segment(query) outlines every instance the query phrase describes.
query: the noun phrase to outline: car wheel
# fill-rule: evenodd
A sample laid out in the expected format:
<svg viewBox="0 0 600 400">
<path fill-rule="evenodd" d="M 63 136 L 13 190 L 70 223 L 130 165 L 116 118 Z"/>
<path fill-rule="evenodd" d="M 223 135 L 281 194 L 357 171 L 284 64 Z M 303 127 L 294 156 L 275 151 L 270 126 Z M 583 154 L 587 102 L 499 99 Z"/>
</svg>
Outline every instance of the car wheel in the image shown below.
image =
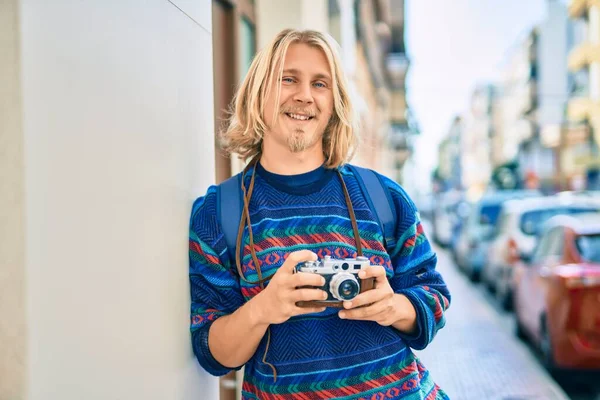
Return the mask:
<svg viewBox="0 0 600 400">
<path fill-rule="evenodd" d="M 495 294 L 496 290 L 496 286 L 494 282 L 490 279 L 488 278 L 484 278 L 486 279 L 483 279 L 485 286 L 489 293 L 494 294 Z"/>
<path fill-rule="evenodd" d="M 528 341 L 528 338 L 524 328 L 518 317 L 515 317 L 515 333 L 518 338 L 526 342 Z"/>
<path fill-rule="evenodd" d="M 471 281 L 475 283 L 480 282 L 481 279 L 480 272 L 473 269 L 471 269 L 468 274 Z"/>
<path fill-rule="evenodd" d="M 509 289 L 504 286 L 504 284 L 498 286 L 496 290 L 496 297 L 499 303 L 503 310 L 507 311 L 511 311 L 513 307 L 512 300 L 512 296 Z"/>
</svg>

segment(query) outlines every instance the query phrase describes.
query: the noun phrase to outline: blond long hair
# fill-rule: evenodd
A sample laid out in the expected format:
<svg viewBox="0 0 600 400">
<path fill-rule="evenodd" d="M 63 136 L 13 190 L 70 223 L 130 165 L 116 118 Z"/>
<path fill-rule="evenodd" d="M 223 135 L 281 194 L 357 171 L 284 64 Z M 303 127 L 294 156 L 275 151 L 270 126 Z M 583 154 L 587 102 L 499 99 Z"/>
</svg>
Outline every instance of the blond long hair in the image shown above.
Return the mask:
<svg viewBox="0 0 600 400">
<path fill-rule="evenodd" d="M 341 64 L 341 60 L 333 41 L 325 34 L 312 30 L 297 30 L 287 29 L 280 32 L 270 44 L 256 55 L 246 76 L 233 99 L 231 115 L 227 127 L 221 134 L 221 145 L 226 152 L 238 154 L 241 159 L 245 160 L 253 158 L 262 152 L 263 135 L 268 129 L 264 116 L 265 102 L 274 82 L 281 82 L 285 57 L 290 44 L 301 43 L 321 49 L 327 58 L 331 70 L 334 107 L 332 115 L 323 135 L 323 149 L 326 167 L 335 168 L 350 160 L 354 154 L 358 141 L 357 119 L 354 114 L 346 80 Z M 280 92 L 278 89 L 276 100 L 276 114 L 278 109 Z"/>
</svg>

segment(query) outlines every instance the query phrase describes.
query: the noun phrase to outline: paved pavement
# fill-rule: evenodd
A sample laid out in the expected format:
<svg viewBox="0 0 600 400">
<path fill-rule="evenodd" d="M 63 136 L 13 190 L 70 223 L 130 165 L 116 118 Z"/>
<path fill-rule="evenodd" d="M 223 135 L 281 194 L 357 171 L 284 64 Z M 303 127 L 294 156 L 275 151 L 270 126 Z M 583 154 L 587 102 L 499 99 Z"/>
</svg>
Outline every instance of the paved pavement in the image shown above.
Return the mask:
<svg viewBox="0 0 600 400">
<path fill-rule="evenodd" d="M 430 372 L 433 378 L 447 393 L 452 400 L 566 400 L 570 399 L 540 365 L 529 348 L 512 334 L 512 321 L 502 317 L 484 297 L 486 295 L 475 287 L 457 270 L 447 252 L 438 249 L 438 267 L 447 283 L 452 294 L 452 304 L 446 315 L 447 324 L 425 350 L 416 352 Z"/>
</svg>

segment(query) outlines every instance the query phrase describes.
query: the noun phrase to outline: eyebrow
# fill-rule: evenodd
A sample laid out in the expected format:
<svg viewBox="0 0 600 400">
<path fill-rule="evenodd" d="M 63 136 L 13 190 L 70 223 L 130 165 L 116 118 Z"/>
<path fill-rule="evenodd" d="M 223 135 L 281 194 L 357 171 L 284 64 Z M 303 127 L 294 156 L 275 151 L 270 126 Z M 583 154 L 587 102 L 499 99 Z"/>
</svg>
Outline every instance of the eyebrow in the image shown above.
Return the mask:
<svg viewBox="0 0 600 400">
<path fill-rule="evenodd" d="M 322 73 L 318 73 L 312 77 L 314 78 L 312 79 L 323 79 L 331 81 L 331 77 L 327 74 Z M 296 69 L 285 69 L 284 71 L 283 69 L 283 74 L 301 75 L 300 71 Z"/>
</svg>

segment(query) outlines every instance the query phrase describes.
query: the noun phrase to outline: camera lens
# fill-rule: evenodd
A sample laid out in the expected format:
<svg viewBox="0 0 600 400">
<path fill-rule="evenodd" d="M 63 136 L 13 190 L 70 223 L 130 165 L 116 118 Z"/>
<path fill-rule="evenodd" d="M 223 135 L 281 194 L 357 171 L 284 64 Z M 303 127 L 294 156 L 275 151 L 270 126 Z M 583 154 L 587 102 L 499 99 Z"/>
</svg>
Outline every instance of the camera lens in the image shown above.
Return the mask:
<svg viewBox="0 0 600 400">
<path fill-rule="evenodd" d="M 353 274 L 340 272 L 333 276 L 330 282 L 330 291 L 333 297 L 339 300 L 345 301 L 350 300 L 357 296 L 360 290 L 359 284 L 356 278 Z"/>
<path fill-rule="evenodd" d="M 358 286 L 355 281 L 345 280 L 347 281 L 342 282 L 339 287 L 340 297 L 342 297 L 345 299 L 350 299 L 355 297 L 358 293 Z"/>
</svg>

